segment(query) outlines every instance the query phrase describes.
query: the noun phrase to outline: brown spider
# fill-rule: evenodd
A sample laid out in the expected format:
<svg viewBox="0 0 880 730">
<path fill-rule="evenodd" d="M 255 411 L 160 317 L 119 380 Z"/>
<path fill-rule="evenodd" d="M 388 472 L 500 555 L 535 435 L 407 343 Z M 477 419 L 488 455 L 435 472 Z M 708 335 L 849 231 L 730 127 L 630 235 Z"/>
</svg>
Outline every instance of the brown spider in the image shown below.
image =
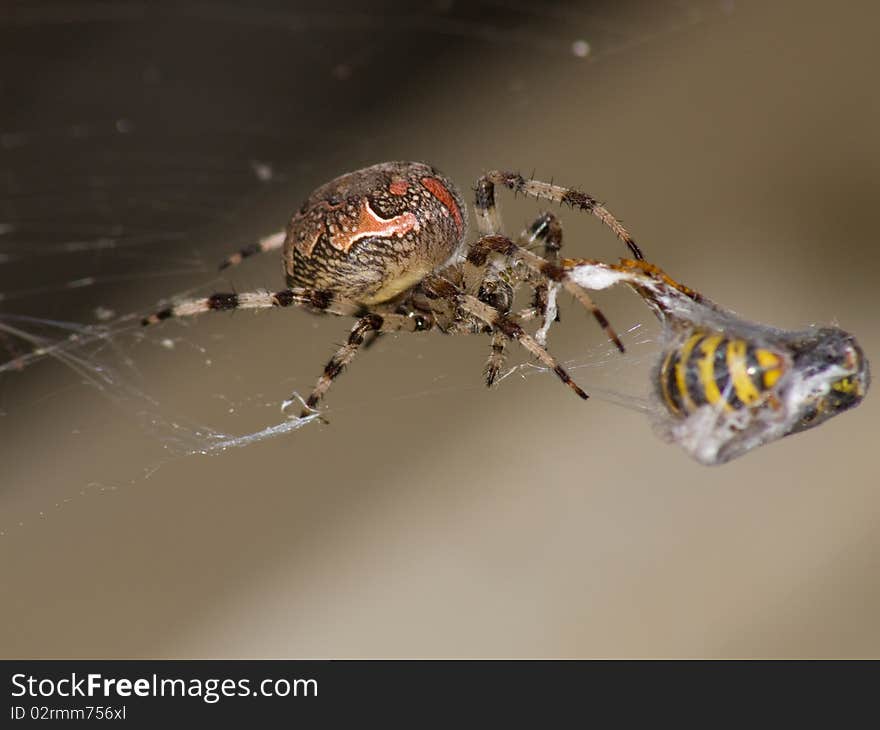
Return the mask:
<svg viewBox="0 0 880 730">
<path fill-rule="evenodd" d="M 624 348 L 608 321 L 559 260 L 562 228 L 553 213 L 543 213 L 520 237 L 519 245 L 501 234 L 501 221 L 495 205 L 495 185 L 502 185 L 517 193 L 590 211 L 624 242 L 636 260 L 643 260 L 641 251 L 618 220 L 589 194 L 507 172 L 491 171 L 477 180 L 475 206 L 480 238 L 467 244 L 467 210 L 455 186 L 433 167 L 420 162 L 386 162 L 342 175 L 315 190 L 291 220 L 285 232 L 276 233 L 226 259 L 220 269 L 237 264 L 250 255 L 282 248 L 287 288 L 277 292 L 216 293 L 204 298 L 184 301 L 146 317 L 142 323 L 149 326 L 167 318 L 189 316 L 208 311 L 298 306 L 317 312 L 358 318 L 345 344 L 333 355 L 304 406 L 303 416 L 314 409 L 339 373 L 351 362 L 368 333 L 438 329 L 447 334 L 488 333 L 492 335 L 491 352 L 485 368 L 485 382 L 491 387 L 502 367 L 506 342 L 514 339 L 584 399 L 588 397 L 544 347 L 547 330 L 556 316 L 556 291 L 561 286 L 587 308 L 621 352 Z M 511 314 L 516 289 L 524 282 L 534 290 L 533 306 Z M 542 317 L 543 325 L 533 337 L 524 331 L 521 322 Z M 544 257 L 526 248 L 542 241 Z"/>
</svg>

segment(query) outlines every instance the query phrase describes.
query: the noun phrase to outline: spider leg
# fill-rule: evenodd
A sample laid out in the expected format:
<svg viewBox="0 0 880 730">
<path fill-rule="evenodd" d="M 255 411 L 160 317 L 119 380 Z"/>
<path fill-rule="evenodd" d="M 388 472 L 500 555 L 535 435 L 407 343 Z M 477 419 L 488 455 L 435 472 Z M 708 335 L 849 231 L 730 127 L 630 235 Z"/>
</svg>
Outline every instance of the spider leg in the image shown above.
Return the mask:
<svg viewBox="0 0 880 730">
<path fill-rule="evenodd" d="M 457 303 L 461 308 L 484 322 L 509 339 L 517 341 L 521 345 L 531 354 L 548 368 L 553 370 L 559 379 L 573 390 L 579 396 L 585 400 L 589 397 L 571 378 L 567 372 L 550 353 L 529 335 L 523 329 L 514 319 L 502 313 L 471 295 L 465 294 L 459 294 L 456 298 Z"/>
<path fill-rule="evenodd" d="M 699 302 L 707 302 L 703 296 L 696 291 L 677 281 L 656 265 L 644 260 L 621 259 L 618 264 L 610 264 L 590 259 L 575 259 L 565 258 L 560 261 L 561 268 L 572 274 L 577 272 L 579 276 L 573 278 L 587 288 L 602 289 L 622 281 L 633 287 L 644 286 L 651 288 L 662 287 L 669 290 L 674 290 L 690 299 Z"/>
<path fill-rule="evenodd" d="M 501 280 L 513 295 L 523 277 L 514 264 L 504 265 L 476 266 L 467 260 L 463 268 L 466 291 L 477 291 L 479 299 L 489 304 L 494 302 L 483 294 L 495 290 L 494 282 Z M 520 246 L 532 246 L 537 241 L 543 241 L 546 259 L 556 262 L 561 247 L 562 229 L 557 217 L 551 213 L 543 213 L 525 230 L 520 234 Z M 494 183 L 481 177 L 476 190 L 477 203 L 476 209 L 478 227 L 482 236 L 499 234 L 502 230 L 500 216 L 494 204 Z M 555 293 L 551 294 L 546 280 L 530 271 L 529 282 L 534 290 L 534 304 L 545 316 L 550 305 L 553 309 L 551 321 L 545 320 L 537 335 L 537 341 L 542 346 L 546 346 L 546 337 L 552 322 L 556 318 Z M 491 387 L 504 360 L 505 338 L 493 337 L 490 354 L 485 371 L 487 385 Z"/>
<path fill-rule="evenodd" d="M 588 259 L 561 259 L 561 267 L 572 280 L 579 286 L 591 289 L 604 289 L 619 283 L 626 283 L 650 306 L 661 319 L 677 316 L 674 311 L 683 303 L 693 301 L 713 309 L 718 307 L 696 291 L 676 281 L 657 266 L 644 260 L 622 259 L 619 264 L 610 264 Z"/>
<path fill-rule="evenodd" d="M 148 326 L 156 324 L 166 319 L 192 316 L 211 311 L 246 309 L 258 309 L 295 306 L 339 316 L 353 316 L 363 312 L 363 306 L 325 291 L 296 287 L 274 292 L 215 293 L 206 297 L 181 301 L 174 305 L 151 314 L 141 320 L 141 325 Z"/>
<path fill-rule="evenodd" d="M 484 376 L 487 387 L 491 387 L 495 382 L 499 373 L 503 366 L 505 358 L 505 346 L 507 339 L 503 333 L 497 331 L 492 334 L 490 354 L 484 369 Z"/>
<path fill-rule="evenodd" d="M 286 238 L 286 231 L 280 231 L 260 239 L 257 243 L 251 244 L 230 255 L 221 262 L 219 266 L 219 270 L 223 270 L 230 267 L 237 266 L 245 259 L 257 254 L 276 250 L 282 247 Z"/>
<path fill-rule="evenodd" d="M 540 316 L 544 322 L 535 335 L 535 339 L 541 346 L 546 348 L 547 332 L 554 321 L 559 321 L 558 310 L 556 306 L 556 283 L 548 284 L 547 280 L 528 269 L 528 280 L 534 291 L 533 306 L 522 310 L 515 316 L 518 321 L 530 320 Z M 518 240 L 520 246 L 531 247 L 543 241 L 544 258 L 554 263 L 558 261 L 558 253 L 562 244 L 562 229 L 559 220 L 553 213 L 545 212 L 538 216 L 532 224 L 522 231 Z M 498 374 L 503 366 L 507 339 L 496 332 L 492 338 L 490 354 L 484 371 L 487 386 L 491 387 L 496 380 Z M 498 276 L 507 281 L 515 288 L 522 277 L 515 270 L 515 265 L 510 264 Z M 480 292 L 486 288 L 486 279 L 480 285 Z M 495 273 L 490 266 L 487 278 Z"/>
<path fill-rule="evenodd" d="M 332 383 L 351 362 L 370 333 L 382 334 L 390 332 L 405 331 L 413 332 L 426 331 L 432 328 L 434 323 L 430 316 L 410 316 L 402 314 L 380 314 L 371 312 L 359 318 L 353 327 L 345 344 L 340 347 L 327 363 L 322 374 L 307 400 L 300 417 L 304 417 L 312 413 L 319 402 L 324 396 Z"/>
<path fill-rule="evenodd" d="M 605 316 L 582 287 L 568 272 L 565 266 L 552 263 L 529 251 L 515 244 L 508 237 L 497 235 L 488 235 L 479 239 L 471 245 L 467 258 L 471 264 L 478 267 L 485 266 L 486 260 L 490 252 L 495 252 L 524 263 L 529 268 L 550 280 L 558 283 L 592 313 L 597 322 L 620 352 L 625 352 L 625 348 Z"/>
<path fill-rule="evenodd" d="M 507 338 L 517 342 L 549 369 L 552 369 L 559 379 L 584 399 L 589 397 L 571 378 L 565 370 L 552 355 L 529 335 L 516 320 L 472 295 L 463 292 L 456 286 L 441 276 L 430 275 L 420 284 L 420 289 L 431 302 L 432 306 L 436 303 L 441 308 L 444 303 L 452 302 L 457 310 L 461 310 L 487 325 L 495 332 L 499 332 Z"/>
<path fill-rule="evenodd" d="M 553 263 L 558 263 L 560 250 L 562 246 L 562 229 L 561 224 L 557 217 L 551 212 L 544 212 L 529 227 L 521 233 L 518 242 L 521 247 L 529 248 L 539 241 L 543 241 L 544 259 Z M 542 330 L 544 331 L 542 344 L 546 343 L 546 333 L 550 325 L 546 317 L 549 307 L 554 303 L 550 301 L 550 287 L 544 277 L 530 277 L 533 279 L 534 293 L 533 305 L 545 320 Z M 558 309 L 550 320 L 559 322 Z"/>
<path fill-rule="evenodd" d="M 500 228 L 495 202 L 494 185 L 502 185 L 517 193 L 536 198 L 567 205 L 590 213 L 596 217 L 614 233 L 629 249 L 636 260 L 643 260 L 644 256 L 640 249 L 624 226 L 599 202 L 587 193 L 578 190 L 524 177 L 517 173 L 496 170 L 488 172 L 478 180 L 476 190 L 476 213 L 481 232 L 485 234 L 498 232 Z"/>
</svg>

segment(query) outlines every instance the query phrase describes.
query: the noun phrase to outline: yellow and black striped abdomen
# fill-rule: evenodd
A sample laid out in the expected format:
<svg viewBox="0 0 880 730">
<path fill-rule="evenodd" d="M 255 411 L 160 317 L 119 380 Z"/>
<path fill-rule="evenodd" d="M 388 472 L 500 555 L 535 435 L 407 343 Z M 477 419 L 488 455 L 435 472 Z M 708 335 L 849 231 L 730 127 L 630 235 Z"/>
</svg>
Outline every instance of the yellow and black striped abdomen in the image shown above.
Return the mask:
<svg viewBox="0 0 880 730">
<path fill-rule="evenodd" d="M 662 361 L 658 376 L 658 388 L 662 400 L 674 415 L 686 416 L 704 404 L 718 404 L 726 410 L 733 410 L 760 402 L 771 390 L 785 371 L 785 359 L 778 354 L 741 339 L 728 337 L 717 333 L 698 332 L 690 336 L 679 346 L 668 351 Z"/>
</svg>

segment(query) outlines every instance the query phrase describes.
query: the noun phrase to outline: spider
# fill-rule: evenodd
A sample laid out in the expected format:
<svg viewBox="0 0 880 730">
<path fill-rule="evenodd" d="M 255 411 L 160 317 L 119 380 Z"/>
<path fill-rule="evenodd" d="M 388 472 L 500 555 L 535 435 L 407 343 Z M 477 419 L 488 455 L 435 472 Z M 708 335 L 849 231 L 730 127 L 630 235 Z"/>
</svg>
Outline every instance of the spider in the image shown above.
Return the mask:
<svg viewBox="0 0 880 730">
<path fill-rule="evenodd" d="M 142 319 L 143 325 L 152 325 L 168 318 L 190 316 L 209 311 L 297 306 L 314 312 L 357 318 L 346 342 L 334 353 L 302 408 L 302 417 L 314 411 L 336 377 L 350 364 L 367 337 L 390 332 L 421 332 L 436 328 L 446 334 L 486 333 L 491 336 L 490 352 L 484 371 L 485 383 L 491 387 L 503 366 L 507 342 L 516 341 L 583 399 L 588 397 L 545 347 L 547 332 L 557 315 L 556 293 L 562 287 L 586 307 L 621 353 L 625 349 L 606 318 L 558 259 L 563 230 L 555 214 L 543 213 L 521 235 L 518 244 L 504 235 L 495 202 L 495 187 L 501 185 L 517 193 L 591 212 L 625 243 L 635 260 L 643 260 L 642 252 L 619 221 L 591 195 L 508 172 L 490 171 L 478 179 L 475 190 L 475 209 L 480 237 L 468 244 L 466 208 L 456 186 L 436 169 L 422 162 L 385 162 L 342 175 L 314 190 L 284 230 L 228 257 L 219 268 L 234 266 L 253 254 L 281 249 L 287 288 L 277 292 L 219 293 L 178 303 Z M 512 313 L 515 291 L 523 283 L 533 290 L 533 306 Z M 533 337 L 521 324 L 539 318 L 544 322 Z M 544 257 L 528 249 L 542 243 Z"/>
</svg>

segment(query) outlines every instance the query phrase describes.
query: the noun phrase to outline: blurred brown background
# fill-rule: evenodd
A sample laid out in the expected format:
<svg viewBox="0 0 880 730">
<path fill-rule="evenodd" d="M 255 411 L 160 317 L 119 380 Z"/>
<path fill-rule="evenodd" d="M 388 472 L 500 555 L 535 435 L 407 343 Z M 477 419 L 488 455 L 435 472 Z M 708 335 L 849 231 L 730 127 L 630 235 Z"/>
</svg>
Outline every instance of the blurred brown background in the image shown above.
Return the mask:
<svg viewBox="0 0 880 730">
<path fill-rule="evenodd" d="M 327 401 L 330 423 L 213 456 L 173 457 L 168 438 L 178 420 L 243 434 L 279 421 L 278 403 L 292 389 L 307 391 L 349 323 L 296 311 L 173 322 L 141 341 L 127 331 L 102 350 L 83 352 L 86 364 L 121 363 L 124 382 L 103 395 L 52 358 L 0 374 L 3 456 L 0 471 L 0 653 L 5 657 L 610 657 L 622 656 L 851 657 L 880 654 L 880 492 L 875 464 L 877 397 L 819 429 L 769 446 L 720 468 L 707 469 L 655 438 L 645 416 L 595 398 L 582 404 L 551 377 L 510 378 L 490 392 L 479 385 L 488 344 L 483 338 L 386 337 L 335 384 Z M 312 187 L 341 172 L 384 159 L 427 159 L 468 189 L 480 171 L 495 167 L 519 169 L 594 192 L 625 220 L 650 257 L 679 278 L 747 317 L 787 327 L 835 321 L 858 336 L 870 359 L 880 354 L 875 204 L 880 198 L 878 7 L 870 3 L 775 2 L 771 3 L 384 3 L 365 13 L 358 3 L 158 6 L 74 2 L 62 6 L 12 3 L 0 22 L 0 159 L 3 314 L 88 323 L 102 306 L 121 314 L 147 311 L 171 293 L 281 285 L 277 260 L 255 261 L 221 279 L 212 267 L 226 253 L 279 227 Z M 552 351 L 580 363 L 602 340 L 592 322 L 567 299 Z M 624 251 L 597 222 L 563 211 L 568 253 L 614 260 Z M 632 296 L 602 296 L 604 309 L 619 327 L 649 319 Z M 540 206 L 502 197 L 505 224 L 515 234 Z M 105 236 L 126 244 L 72 252 L 63 244 Z M 602 387 L 615 387 L 615 365 L 594 373 Z M 6 360 L 28 349 L 5 334 Z M 64 285 L 90 275 L 96 285 Z"/>
</svg>

